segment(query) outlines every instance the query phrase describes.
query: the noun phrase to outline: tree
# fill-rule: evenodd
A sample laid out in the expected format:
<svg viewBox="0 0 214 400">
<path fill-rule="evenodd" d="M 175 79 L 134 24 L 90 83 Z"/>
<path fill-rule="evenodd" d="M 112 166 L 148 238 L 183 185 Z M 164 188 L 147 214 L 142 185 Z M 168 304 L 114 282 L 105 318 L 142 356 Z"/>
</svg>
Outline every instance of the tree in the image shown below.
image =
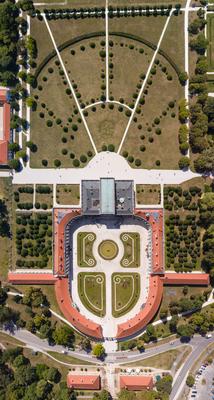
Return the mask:
<svg viewBox="0 0 214 400">
<path fill-rule="evenodd" d="M 87 338 L 83 338 L 80 343 L 81 348 L 87 352 L 90 352 L 92 348 L 90 340 Z"/>
<path fill-rule="evenodd" d="M 64 325 L 55 329 L 53 333 L 53 338 L 56 343 L 57 344 L 65 346 L 72 347 L 73 345 L 74 339 L 75 339 L 73 330 L 69 327 L 65 325 Z"/>
<path fill-rule="evenodd" d="M 190 163 L 190 161 L 188 157 L 184 156 L 182 157 L 180 158 L 182 159 L 180 159 L 178 164 L 180 169 L 185 169 L 189 167 Z"/>
<path fill-rule="evenodd" d="M 191 49 L 196 51 L 199 54 L 203 55 L 205 52 L 209 43 L 209 41 L 208 41 L 203 33 L 200 33 L 197 37 L 196 39 L 192 39 L 190 42 L 190 47 Z"/>
<path fill-rule="evenodd" d="M 20 150 L 20 147 L 18 143 L 14 142 L 13 143 L 9 143 L 8 147 L 9 151 L 13 151 L 14 153 Z"/>
<path fill-rule="evenodd" d="M 26 145 L 32 152 L 36 152 L 37 150 L 37 148 L 36 143 L 35 145 L 32 141 L 28 141 L 27 140 Z"/>
<path fill-rule="evenodd" d="M 26 103 L 27 107 L 31 108 L 33 112 L 34 111 L 35 111 L 37 107 L 37 103 L 36 102 L 33 98 L 29 97 L 26 99 Z"/>
<path fill-rule="evenodd" d="M 184 86 L 188 78 L 188 75 L 186 71 L 181 71 L 179 74 L 179 80 L 182 86 Z"/>
<path fill-rule="evenodd" d="M 8 295 L 7 297 L 7 290 L 4 288 L 0 287 L 0 305 L 5 305 Z M 0 232 L 1 234 L 1 229 Z M 0 209 L 1 211 L 1 207 Z"/>
<path fill-rule="evenodd" d="M 36 390 L 36 396 L 40 399 L 46 399 L 48 395 L 51 391 L 52 389 L 52 385 L 44 380 L 44 378 L 37 383 Z"/>
<path fill-rule="evenodd" d="M 198 74 L 205 74 L 208 70 L 208 65 L 207 58 L 204 56 L 202 56 L 198 58 L 196 65 L 195 73 Z"/>
<path fill-rule="evenodd" d="M 212 172 L 214 169 L 214 152 L 212 147 L 209 148 L 203 151 L 203 153 L 194 161 L 194 165 L 197 172 Z"/>
<path fill-rule="evenodd" d="M 99 343 L 95 345 L 93 349 L 93 354 L 98 358 L 103 358 L 105 354 L 105 349 L 101 343 Z"/>
<path fill-rule="evenodd" d="M 26 42 L 26 46 L 28 50 L 29 56 L 32 58 L 37 58 L 37 53 L 38 53 L 36 40 L 31 36 L 29 36 L 31 35 L 27 36 Z"/>
<path fill-rule="evenodd" d="M 188 111 L 186 99 L 182 99 L 181 101 L 180 99 L 179 106 L 179 120 L 182 122 L 180 123 L 185 123 L 189 115 L 189 111 Z"/>
<path fill-rule="evenodd" d="M 20 0 L 18 4 L 19 4 L 20 8 L 24 11 L 30 11 L 30 12 L 34 11 L 34 7 L 33 2 L 32 0 Z"/>
<path fill-rule="evenodd" d="M 92 400 L 111 400 L 111 396 L 109 392 L 108 391 L 104 389 L 105 390 L 101 390 L 98 394 L 98 392 L 95 392 Z"/>
<path fill-rule="evenodd" d="M 49 305 L 48 301 L 46 297 L 40 288 L 37 288 L 29 287 L 26 291 L 22 301 L 23 301 L 23 304 L 31 306 L 38 307 L 42 304 L 45 305 Z"/>
<path fill-rule="evenodd" d="M 190 339 L 193 334 L 193 330 L 191 326 L 189 325 L 182 324 L 177 327 L 177 332 L 180 336 L 184 338 L 188 338 Z"/>
<path fill-rule="evenodd" d="M 126 389 L 122 389 L 118 394 L 118 400 L 136 400 L 137 398 L 137 397 L 134 391 L 129 391 Z"/>
<path fill-rule="evenodd" d="M 19 171 L 21 168 L 21 164 L 19 160 L 17 159 L 13 159 L 9 161 L 9 166 L 10 168 L 16 170 L 14 171 Z"/>
<path fill-rule="evenodd" d="M 186 384 L 190 387 L 192 387 L 194 385 L 195 381 L 194 377 L 192 375 L 188 375 L 187 379 L 186 380 Z"/>
<path fill-rule="evenodd" d="M 17 369 L 20 367 L 24 365 L 27 365 L 29 363 L 29 359 L 28 359 L 21 354 L 22 355 L 19 355 L 15 358 L 13 362 L 13 366 Z"/>
<path fill-rule="evenodd" d="M 163 376 L 156 384 L 157 391 L 163 394 L 166 393 L 169 395 L 171 392 L 172 388 L 172 384 L 173 380 L 171 375 L 165 375 L 167 376 Z"/>
<path fill-rule="evenodd" d="M 44 374 L 45 379 L 46 379 L 51 382 L 58 383 L 60 381 L 61 375 L 58 369 L 53 367 L 52 367 L 48 369 L 47 369 Z"/>
</svg>

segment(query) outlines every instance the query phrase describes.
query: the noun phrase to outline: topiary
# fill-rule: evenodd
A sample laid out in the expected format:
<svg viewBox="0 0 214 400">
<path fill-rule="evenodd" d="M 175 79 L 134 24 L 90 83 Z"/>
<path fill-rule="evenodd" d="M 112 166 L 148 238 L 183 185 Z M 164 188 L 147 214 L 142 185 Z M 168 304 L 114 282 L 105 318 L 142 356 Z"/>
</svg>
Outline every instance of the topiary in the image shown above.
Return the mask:
<svg viewBox="0 0 214 400">
<path fill-rule="evenodd" d="M 107 151 L 114 152 L 115 150 L 115 146 L 113 144 L 109 144 L 107 148 L 109 150 Z"/>
<path fill-rule="evenodd" d="M 69 151 L 65 148 L 63 148 L 61 152 L 62 152 L 63 155 L 66 155 L 68 152 Z"/>
<path fill-rule="evenodd" d="M 53 123 L 51 120 L 47 120 L 46 124 L 48 127 L 52 127 Z"/>
<path fill-rule="evenodd" d="M 49 165 L 48 164 L 48 161 L 45 159 L 42 160 L 42 165 L 45 166 Z"/>
<path fill-rule="evenodd" d="M 66 92 L 67 95 L 71 95 L 71 93 L 72 93 L 70 88 L 67 88 L 65 92 Z"/>
<path fill-rule="evenodd" d="M 144 152 L 146 149 L 147 148 L 143 145 L 141 146 L 140 147 L 140 151 Z"/>
<path fill-rule="evenodd" d="M 161 130 L 160 128 L 157 128 L 155 131 L 156 134 L 159 135 L 160 135 L 162 131 Z"/>
<path fill-rule="evenodd" d="M 154 120 L 154 122 L 157 126 L 160 122 L 160 120 L 157 116 Z"/>
<path fill-rule="evenodd" d="M 82 163 L 86 163 L 87 161 L 87 159 L 86 154 L 85 156 L 84 154 L 80 156 L 80 160 Z"/>
<path fill-rule="evenodd" d="M 123 155 L 124 158 L 127 158 L 128 156 L 128 152 L 127 151 L 123 151 L 122 155 Z"/>
<path fill-rule="evenodd" d="M 73 159 L 75 158 L 75 154 L 71 152 L 70 154 L 70 158 Z"/>
<path fill-rule="evenodd" d="M 72 130 L 75 131 L 79 130 L 78 129 L 78 126 L 75 124 L 72 125 Z"/>
<path fill-rule="evenodd" d="M 55 161 L 54 159 L 54 163 L 55 167 L 59 167 L 61 165 L 61 161 L 57 159 Z"/>
<path fill-rule="evenodd" d="M 133 163 L 134 159 L 134 157 L 132 156 L 128 156 L 128 161 L 131 163 Z"/>
<path fill-rule="evenodd" d="M 102 151 L 107 151 L 107 146 L 106 145 L 102 145 Z"/>
<path fill-rule="evenodd" d="M 155 166 L 160 166 L 160 160 L 156 160 L 155 164 L 157 165 Z"/>
<path fill-rule="evenodd" d="M 135 162 L 135 166 L 140 166 L 141 164 L 141 160 L 140 159 L 136 159 Z"/>
<path fill-rule="evenodd" d="M 92 151 L 88 151 L 87 153 L 88 157 L 92 157 L 93 154 Z"/>
<path fill-rule="evenodd" d="M 75 167 L 79 167 L 80 165 L 80 161 L 78 159 L 74 159 L 73 162 L 73 166 Z"/>
<path fill-rule="evenodd" d="M 62 143 L 66 143 L 67 141 L 67 139 L 64 135 L 61 139 Z"/>
<path fill-rule="evenodd" d="M 62 123 L 62 120 L 59 118 L 56 119 L 56 124 L 59 125 Z"/>
</svg>

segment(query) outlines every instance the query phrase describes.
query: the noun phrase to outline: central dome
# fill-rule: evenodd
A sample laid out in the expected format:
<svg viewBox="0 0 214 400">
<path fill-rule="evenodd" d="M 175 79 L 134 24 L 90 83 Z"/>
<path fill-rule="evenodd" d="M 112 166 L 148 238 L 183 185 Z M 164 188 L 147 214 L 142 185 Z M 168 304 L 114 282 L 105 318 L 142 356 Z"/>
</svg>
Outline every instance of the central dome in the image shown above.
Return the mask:
<svg viewBox="0 0 214 400">
<path fill-rule="evenodd" d="M 118 252 L 118 245 L 112 240 L 108 239 L 103 241 L 99 244 L 98 250 L 99 254 L 103 259 L 107 260 L 111 260 L 113 259 L 117 256 Z"/>
</svg>

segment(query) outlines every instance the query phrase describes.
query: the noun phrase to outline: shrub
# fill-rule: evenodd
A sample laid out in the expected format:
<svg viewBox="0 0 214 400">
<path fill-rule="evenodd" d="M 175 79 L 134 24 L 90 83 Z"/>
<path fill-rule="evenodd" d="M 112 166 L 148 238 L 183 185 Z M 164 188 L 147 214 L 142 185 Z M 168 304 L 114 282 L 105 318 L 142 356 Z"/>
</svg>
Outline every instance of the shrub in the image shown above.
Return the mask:
<svg viewBox="0 0 214 400">
<path fill-rule="evenodd" d="M 80 160 L 82 163 L 86 163 L 87 161 L 87 159 L 86 154 L 85 156 L 84 154 L 80 156 Z"/>
<path fill-rule="evenodd" d="M 113 144 L 109 144 L 107 149 L 109 150 L 107 151 L 114 152 L 115 150 L 115 146 Z"/>
<path fill-rule="evenodd" d="M 68 152 L 69 151 L 65 148 L 63 148 L 61 152 L 62 152 L 63 155 L 66 155 Z"/>
<path fill-rule="evenodd" d="M 92 151 L 88 151 L 87 153 L 88 157 L 92 157 L 93 154 Z"/>
<path fill-rule="evenodd" d="M 78 159 L 74 159 L 73 162 L 73 166 L 75 167 L 79 167 L 80 165 L 80 161 Z"/>
<path fill-rule="evenodd" d="M 49 67 L 48 70 L 49 73 L 53 73 L 54 71 L 52 67 Z"/>
<path fill-rule="evenodd" d="M 62 120 L 59 118 L 56 119 L 56 124 L 59 125 L 62 123 Z"/>
<path fill-rule="evenodd" d="M 71 89 L 69 88 L 66 89 L 66 94 L 69 95 L 71 95 Z"/>
<path fill-rule="evenodd" d="M 99 53 L 99 54 L 101 58 L 105 58 L 106 57 L 106 53 L 105 50 L 101 50 Z"/>
<path fill-rule="evenodd" d="M 157 116 L 154 120 L 154 122 L 157 126 L 160 122 L 160 120 Z"/>
<path fill-rule="evenodd" d="M 78 126 L 75 124 L 72 125 L 72 130 L 75 131 L 79 130 L 78 129 Z"/>
<path fill-rule="evenodd" d="M 54 163 L 55 167 L 59 167 L 61 165 L 61 161 L 57 159 L 55 161 L 54 159 Z"/>
<path fill-rule="evenodd" d="M 127 151 L 123 151 L 122 155 L 123 155 L 124 158 L 127 158 L 128 156 L 128 152 Z"/>
<path fill-rule="evenodd" d="M 160 160 L 156 160 L 155 164 L 157 165 L 155 166 L 160 166 Z"/>
<path fill-rule="evenodd" d="M 190 162 L 189 158 L 184 156 L 185 157 L 183 157 L 180 159 L 178 164 L 180 169 L 188 168 L 190 164 Z"/>
<path fill-rule="evenodd" d="M 140 151 L 144 152 L 146 149 L 147 148 L 143 145 L 141 146 L 140 147 Z"/>
<path fill-rule="evenodd" d="M 66 143 L 67 141 L 67 139 L 64 135 L 61 139 L 62 143 Z"/>
<path fill-rule="evenodd" d="M 48 127 L 52 127 L 53 123 L 51 120 L 47 120 L 46 124 Z"/>
<path fill-rule="evenodd" d="M 65 126 L 64 125 L 63 130 L 66 134 L 68 132 L 68 128 L 69 127 Z"/>
<path fill-rule="evenodd" d="M 106 145 L 102 145 L 102 151 L 107 151 L 107 146 Z"/>
<path fill-rule="evenodd" d="M 161 130 L 160 128 L 157 128 L 155 131 L 156 134 L 159 135 L 160 135 L 162 131 Z"/>
<path fill-rule="evenodd" d="M 40 112 L 39 114 L 40 118 L 44 118 L 44 116 L 45 116 L 43 112 Z"/>
<path fill-rule="evenodd" d="M 140 159 L 136 159 L 135 161 L 135 165 L 138 166 L 142 165 L 141 164 L 141 160 Z"/>
<path fill-rule="evenodd" d="M 128 161 L 131 163 L 135 162 L 134 161 L 134 157 L 132 156 L 128 156 Z"/>
<path fill-rule="evenodd" d="M 45 166 L 49 165 L 48 164 L 48 161 L 45 159 L 42 160 L 42 165 Z"/>
<path fill-rule="evenodd" d="M 75 158 L 75 154 L 71 152 L 70 154 L 70 158 L 73 159 Z"/>
</svg>

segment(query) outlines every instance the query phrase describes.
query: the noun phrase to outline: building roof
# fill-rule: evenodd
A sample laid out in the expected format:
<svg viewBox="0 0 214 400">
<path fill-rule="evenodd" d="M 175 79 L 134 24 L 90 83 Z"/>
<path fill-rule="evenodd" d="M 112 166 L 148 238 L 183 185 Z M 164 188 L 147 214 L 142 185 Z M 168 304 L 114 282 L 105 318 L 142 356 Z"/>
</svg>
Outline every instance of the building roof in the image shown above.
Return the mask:
<svg viewBox="0 0 214 400">
<path fill-rule="evenodd" d="M 9 272 L 8 275 L 8 280 L 10 283 L 17 284 L 54 284 L 57 280 L 57 278 L 51 273 L 40 273 L 34 272 L 36 273 Z"/>
<path fill-rule="evenodd" d="M 133 376 L 125 375 L 121 375 L 120 378 L 120 388 L 122 389 L 124 388 L 130 390 L 137 390 L 148 389 L 152 389 L 154 385 L 152 376 L 147 376 L 139 375 Z"/>
<path fill-rule="evenodd" d="M 70 388 L 82 389 L 95 390 L 99 390 L 100 388 L 100 376 L 98 375 L 78 375 L 70 373 L 67 376 L 67 386 Z"/>
<path fill-rule="evenodd" d="M 164 284 L 181 285 L 209 285 L 210 281 L 210 279 L 209 274 L 203 273 L 178 273 L 168 272 L 170 273 L 165 273 L 164 280 Z"/>
<path fill-rule="evenodd" d="M 75 328 L 84 334 L 97 339 L 103 339 L 102 329 L 101 325 L 98 324 L 83 316 L 72 303 L 72 299 L 71 295 L 69 291 L 68 278 L 59 278 L 55 285 L 55 292 L 59 307 L 66 318 Z"/>
<path fill-rule="evenodd" d="M 100 181 L 100 187 L 101 207 L 101 213 L 104 214 L 115 214 L 115 182 L 113 178 L 101 178 Z"/>
<path fill-rule="evenodd" d="M 1 109 L 0 118 L 1 118 L 0 125 L 0 164 L 7 164 L 8 160 L 8 144 L 10 137 L 10 105 L 7 101 L 7 89 L 5 88 L 0 88 L 0 105 Z"/>
<path fill-rule="evenodd" d="M 149 291 L 147 300 L 145 305 L 139 313 L 134 317 L 130 319 L 126 322 L 119 324 L 117 330 L 117 338 L 125 338 L 133 335 L 140 331 L 150 322 L 157 312 L 161 302 L 163 291 L 163 282 L 162 278 L 157 275 L 153 276 L 150 276 L 149 283 Z"/>
</svg>

